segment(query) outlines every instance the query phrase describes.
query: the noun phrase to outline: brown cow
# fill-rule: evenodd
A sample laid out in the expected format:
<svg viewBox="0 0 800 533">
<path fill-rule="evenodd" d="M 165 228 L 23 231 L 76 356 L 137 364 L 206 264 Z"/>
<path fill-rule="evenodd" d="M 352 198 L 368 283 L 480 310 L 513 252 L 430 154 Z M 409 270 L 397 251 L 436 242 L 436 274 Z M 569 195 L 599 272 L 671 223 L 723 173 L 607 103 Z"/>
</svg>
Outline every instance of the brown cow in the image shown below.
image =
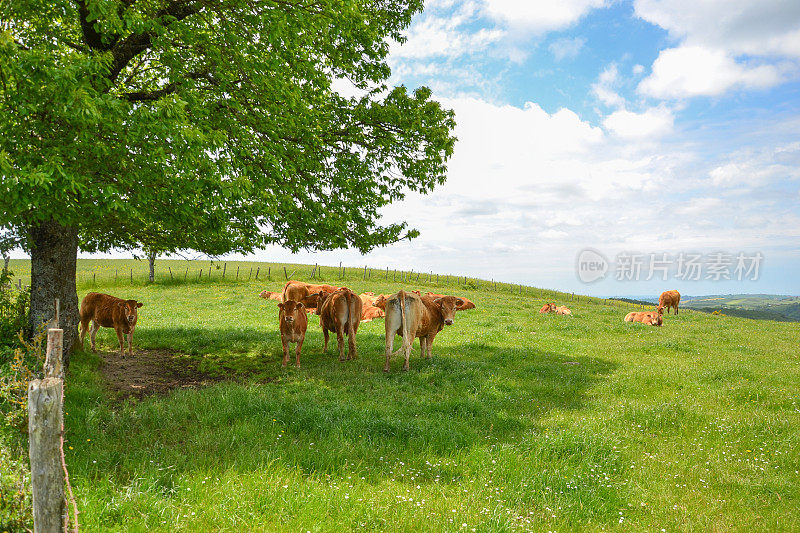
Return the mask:
<svg viewBox="0 0 800 533">
<path fill-rule="evenodd" d="M 300 368 L 300 355 L 306 332 L 308 323 L 306 309 L 302 302 L 297 302 L 293 300 L 289 300 L 278 304 L 279 310 L 279 326 L 284 357 L 281 366 L 286 367 L 289 360 L 289 343 L 296 343 L 296 367 Z"/>
<path fill-rule="evenodd" d="M 556 307 L 554 303 L 547 303 L 540 309 L 539 313 L 547 313 L 556 312 Z"/>
<path fill-rule="evenodd" d="M 344 349 L 344 335 L 348 335 L 348 353 L 347 360 L 357 359 L 356 333 L 362 316 L 362 304 L 360 298 L 348 288 L 341 288 L 332 293 L 328 294 L 321 291 L 319 295 L 320 302 L 315 313 L 320 316 L 320 323 L 324 336 L 324 345 L 323 352 L 326 352 L 329 339 L 329 332 L 335 332 L 337 336 L 337 341 L 340 362 L 345 360 Z"/>
<path fill-rule="evenodd" d="M 658 307 L 659 311 L 663 313 L 663 308 L 666 307 L 667 309 L 667 314 L 669 314 L 670 308 L 674 307 L 676 315 L 678 314 L 678 307 L 680 300 L 680 293 L 676 290 L 670 290 L 662 293 L 659 298 L 659 305 Z"/>
<path fill-rule="evenodd" d="M 380 308 L 375 306 L 370 305 L 368 306 L 364 306 L 362 310 L 361 322 L 369 322 L 377 318 L 380 318 L 385 316 L 384 310 Z"/>
<path fill-rule="evenodd" d="M 276 292 L 264 290 L 258 295 L 261 297 L 265 299 L 280 301 L 282 301 L 283 297 L 282 293 L 280 292 Z"/>
<path fill-rule="evenodd" d="M 332 293 L 339 288 L 325 284 L 317 285 L 309 284 L 301 281 L 291 280 L 284 285 L 283 292 L 283 300 L 284 302 L 288 300 L 302 301 L 305 297 L 322 292 L 326 294 Z"/>
<path fill-rule="evenodd" d="M 572 314 L 570 309 L 565 306 L 559 306 L 554 309 L 557 315 L 570 315 Z"/>
<path fill-rule="evenodd" d="M 394 339 L 395 335 L 400 335 L 403 339 L 402 347 L 398 351 L 404 351 L 404 361 L 403 370 L 409 370 L 410 366 L 409 362 L 411 350 L 414 338 L 420 338 L 421 353 L 423 357 L 430 358 L 433 340 L 445 325 L 453 325 L 456 309 L 464 307 L 465 303 L 463 299 L 453 296 L 445 296 L 438 298 L 432 298 L 401 290 L 388 298 L 382 297 L 376 302 L 376 306 L 383 306 L 386 311 L 385 329 L 386 333 L 386 360 L 384 371 L 389 372 Z"/>
<path fill-rule="evenodd" d="M 656 312 L 630 312 L 625 316 L 624 321 L 627 322 L 638 322 L 649 325 L 656 326 L 662 326 L 663 322 L 662 313 Z"/>
<path fill-rule="evenodd" d="M 91 292 L 83 298 L 80 309 L 80 342 L 82 347 L 90 322 L 92 322 L 91 341 L 91 349 L 96 352 L 96 346 L 95 342 L 96 334 L 100 327 L 115 328 L 120 346 L 120 356 L 124 358 L 124 344 L 123 335 L 127 335 L 129 356 L 132 355 L 132 338 L 138 318 L 138 310 L 143 304 L 134 300 L 125 300 L 105 294 Z"/>
</svg>

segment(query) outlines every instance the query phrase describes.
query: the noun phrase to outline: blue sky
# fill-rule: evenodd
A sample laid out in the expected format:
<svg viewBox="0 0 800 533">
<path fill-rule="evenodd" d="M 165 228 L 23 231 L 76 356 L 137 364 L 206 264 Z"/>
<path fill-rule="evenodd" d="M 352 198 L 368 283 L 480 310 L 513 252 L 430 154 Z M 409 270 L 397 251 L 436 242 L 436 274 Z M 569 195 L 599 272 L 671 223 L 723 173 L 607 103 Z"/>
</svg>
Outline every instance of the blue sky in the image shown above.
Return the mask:
<svg viewBox="0 0 800 533">
<path fill-rule="evenodd" d="M 574 0 L 547 2 L 527 0 L 429 0 L 407 31 L 408 42 L 391 45 L 392 84 L 432 87 L 435 98 L 456 111 L 458 144 L 449 166 L 447 183 L 427 197 L 411 196 L 381 213 L 387 221 L 404 220 L 421 231 L 420 238 L 361 255 L 354 251 L 291 254 L 277 247 L 254 255 L 259 259 L 400 268 L 492 278 L 596 295 L 657 293 L 669 287 L 690 294 L 750 292 L 800 294 L 800 4 L 795 0 L 638 0 L 634 1 Z M 576 255 L 588 246 L 612 260 L 622 252 L 666 253 L 675 258 L 682 252 L 764 254 L 758 281 L 681 280 L 615 281 L 612 270 L 605 280 L 585 285 L 575 274 Z"/>
</svg>

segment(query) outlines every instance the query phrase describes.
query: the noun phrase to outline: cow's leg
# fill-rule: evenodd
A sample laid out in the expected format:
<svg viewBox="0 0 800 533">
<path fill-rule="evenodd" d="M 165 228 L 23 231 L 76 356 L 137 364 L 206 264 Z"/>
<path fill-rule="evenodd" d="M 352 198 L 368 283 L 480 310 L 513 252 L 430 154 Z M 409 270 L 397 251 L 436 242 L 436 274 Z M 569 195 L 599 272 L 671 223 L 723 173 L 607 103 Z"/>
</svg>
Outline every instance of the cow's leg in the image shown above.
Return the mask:
<svg viewBox="0 0 800 533">
<path fill-rule="evenodd" d="M 327 353 L 327 347 L 329 340 L 329 332 L 327 329 L 323 328 L 324 342 L 323 353 Z"/>
<path fill-rule="evenodd" d="M 136 326 L 132 326 L 128 335 L 128 350 L 129 356 L 132 356 L 132 338 L 134 333 L 135 327 Z"/>
<path fill-rule="evenodd" d="M 427 341 L 427 337 L 424 336 L 419 338 L 420 342 L 420 349 L 422 359 L 427 357 L 426 353 Z"/>
<path fill-rule="evenodd" d="M 339 354 L 339 361 L 345 361 L 344 344 L 344 329 L 343 324 L 339 323 L 337 326 L 336 332 L 337 336 L 337 343 Z"/>
<path fill-rule="evenodd" d="M 432 345 L 434 341 L 436 334 L 434 333 L 429 335 L 428 334 L 427 345 L 427 357 L 430 358 L 432 357 Z"/>
<path fill-rule="evenodd" d="M 678 306 L 676 303 L 675 307 L 676 315 L 678 315 Z"/>
<path fill-rule="evenodd" d="M 100 327 L 98 323 L 96 321 L 92 321 L 92 326 L 90 338 L 91 342 L 91 348 L 93 352 L 96 352 L 96 334 Z"/>
<path fill-rule="evenodd" d="M 348 360 L 354 360 L 358 358 L 356 340 L 355 330 L 353 330 L 352 333 L 348 333 Z"/>
<path fill-rule="evenodd" d="M 300 369 L 300 358 L 301 350 L 304 340 L 304 335 L 302 335 L 297 343 L 296 348 L 296 367 Z"/>
<path fill-rule="evenodd" d="M 393 343 L 395 335 L 393 332 L 386 332 L 386 340 L 385 344 L 386 350 L 386 359 L 384 368 L 384 372 L 390 372 L 390 360 L 393 348 Z"/>
<path fill-rule="evenodd" d="M 124 348 L 124 335 L 121 328 L 119 327 L 115 328 L 115 332 L 116 331 L 119 343 L 120 351 L 120 358 L 124 358 L 125 353 Z"/>
<path fill-rule="evenodd" d="M 289 343 L 287 338 L 284 334 L 281 337 L 282 348 L 283 352 L 282 367 L 286 367 L 289 359 Z"/>
</svg>

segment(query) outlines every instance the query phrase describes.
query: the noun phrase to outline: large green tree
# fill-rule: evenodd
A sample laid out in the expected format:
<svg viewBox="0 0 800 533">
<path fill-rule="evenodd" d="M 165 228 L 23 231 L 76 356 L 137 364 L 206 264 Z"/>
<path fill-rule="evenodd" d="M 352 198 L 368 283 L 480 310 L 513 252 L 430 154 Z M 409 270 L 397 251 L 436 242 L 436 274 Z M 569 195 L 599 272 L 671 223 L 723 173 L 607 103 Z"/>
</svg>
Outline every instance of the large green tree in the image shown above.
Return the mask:
<svg viewBox="0 0 800 533">
<path fill-rule="evenodd" d="M 401 41 L 412 16 L 423 8 L 420 0 L 0 0 L 0 226 L 12 227 L 32 257 L 32 319 L 36 324 L 50 317 L 53 297 L 60 298 L 68 355 L 76 335 L 77 309 L 75 267 L 78 248 L 89 251 L 132 246 L 154 223 L 164 229 L 163 249 L 179 249 L 206 240 L 229 250 L 248 251 L 274 242 L 292 249 L 354 247 L 363 251 L 417 234 L 403 224 L 379 224 L 375 211 L 411 191 L 427 192 L 444 180 L 445 165 L 453 149 L 454 114 L 431 99 L 430 90 L 386 86 L 390 73 L 386 60 L 390 40 Z M 353 85 L 360 96 L 344 96 L 331 87 L 339 79 Z"/>
</svg>

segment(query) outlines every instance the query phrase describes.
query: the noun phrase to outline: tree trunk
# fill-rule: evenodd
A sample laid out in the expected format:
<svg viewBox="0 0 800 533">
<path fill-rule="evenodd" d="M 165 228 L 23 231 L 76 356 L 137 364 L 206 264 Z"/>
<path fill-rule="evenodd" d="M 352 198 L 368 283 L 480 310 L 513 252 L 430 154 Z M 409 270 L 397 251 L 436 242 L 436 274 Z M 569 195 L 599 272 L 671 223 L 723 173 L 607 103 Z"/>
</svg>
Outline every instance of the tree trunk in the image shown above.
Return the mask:
<svg viewBox="0 0 800 533">
<path fill-rule="evenodd" d="M 154 282 L 155 270 L 155 266 L 156 252 L 148 252 L 147 255 L 149 263 L 149 280 L 151 283 Z"/>
<path fill-rule="evenodd" d="M 4 265 L 3 272 L 8 272 L 8 268 L 10 259 L 10 255 L 4 254 L 3 253 Z"/>
<path fill-rule="evenodd" d="M 76 267 L 78 243 L 78 228 L 61 226 L 57 221 L 49 220 L 29 229 L 29 240 L 31 248 L 31 287 L 30 318 L 32 331 L 36 334 L 41 325 L 53 319 L 55 314 L 54 301 L 57 297 L 60 301 L 60 327 L 64 332 L 63 356 L 64 360 L 64 369 L 68 368 L 70 355 L 75 347 L 78 334 L 77 330 L 79 321 L 78 302 L 76 287 Z"/>
</svg>

